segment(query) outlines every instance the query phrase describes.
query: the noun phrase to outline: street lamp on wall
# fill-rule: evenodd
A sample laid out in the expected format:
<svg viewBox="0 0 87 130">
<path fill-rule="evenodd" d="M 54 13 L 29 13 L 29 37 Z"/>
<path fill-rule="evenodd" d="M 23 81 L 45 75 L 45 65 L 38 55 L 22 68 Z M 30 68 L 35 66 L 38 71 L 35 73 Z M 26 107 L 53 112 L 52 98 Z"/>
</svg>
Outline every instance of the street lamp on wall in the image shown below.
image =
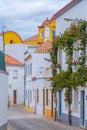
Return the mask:
<svg viewBox="0 0 87 130">
<path fill-rule="evenodd" d="M 65 21 L 69 22 L 72 21 L 70 22 L 75 22 L 79 20 L 77 18 L 73 19 L 68 18 L 64 18 Z"/>
<path fill-rule="evenodd" d="M 4 33 L 4 29 L 8 26 L 4 25 L 3 24 L 2 29 L 3 41 L 3 53 L 5 53 L 5 40 Z"/>
</svg>

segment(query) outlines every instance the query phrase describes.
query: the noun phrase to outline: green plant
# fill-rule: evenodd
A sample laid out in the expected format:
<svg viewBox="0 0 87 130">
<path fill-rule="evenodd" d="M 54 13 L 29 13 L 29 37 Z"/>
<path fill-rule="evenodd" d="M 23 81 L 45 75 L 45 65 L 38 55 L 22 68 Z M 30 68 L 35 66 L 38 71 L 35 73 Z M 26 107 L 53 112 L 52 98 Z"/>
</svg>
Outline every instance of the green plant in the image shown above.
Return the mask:
<svg viewBox="0 0 87 130">
<path fill-rule="evenodd" d="M 64 33 L 59 36 L 56 37 L 53 42 L 53 47 L 50 53 L 50 57 L 51 57 L 50 61 L 52 62 L 52 77 L 54 77 L 50 80 L 52 81 L 51 86 L 53 90 L 55 93 L 60 89 L 66 88 L 65 89 L 65 101 L 68 102 L 69 108 L 69 122 L 70 126 L 72 124 L 71 113 L 72 95 L 72 89 L 78 89 L 78 85 L 79 86 L 83 87 L 87 81 L 87 68 L 85 63 L 86 59 L 86 49 L 87 39 L 87 35 L 86 30 L 87 22 L 83 20 L 78 20 L 74 22 L 70 24 L 70 26 Z M 68 66 L 66 71 L 62 70 L 61 64 L 57 62 L 57 53 L 58 49 L 61 49 L 66 53 L 67 57 L 67 66 Z M 75 72 L 73 72 L 72 65 L 73 57 L 73 53 L 74 49 L 76 51 L 81 51 L 81 55 L 78 59 L 78 63 L 76 64 L 77 68 Z M 76 43 L 79 39 L 80 41 L 80 43 L 77 48 L 74 47 L 75 41 Z M 57 73 L 57 69 L 59 66 L 59 73 Z"/>
</svg>

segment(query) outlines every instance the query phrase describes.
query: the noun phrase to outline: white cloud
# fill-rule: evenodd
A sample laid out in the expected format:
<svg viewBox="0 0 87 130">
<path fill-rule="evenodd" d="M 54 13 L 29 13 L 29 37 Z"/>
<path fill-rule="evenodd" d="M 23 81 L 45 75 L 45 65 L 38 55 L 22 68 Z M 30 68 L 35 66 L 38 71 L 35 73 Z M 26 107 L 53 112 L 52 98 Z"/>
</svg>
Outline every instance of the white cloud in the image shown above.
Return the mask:
<svg viewBox="0 0 87 130">
<path fill-rule="evenodd" d="M 11 30 L 15 31 L 20 35 L 21 35 L 22 39 L 23 37 L 24 39 L 29 37 L 37 33 L 37 26 L 41 24 L 46 18 L 47 17 L 49 17 L 50 18 L 53 14 L 70 1 L 72 0 L 53 0 L 55 1 L 51 0 L 0 0 L 0 27 L 4 24 L 6 24 L 8 26 L 6 30 Z"/>
</svg>

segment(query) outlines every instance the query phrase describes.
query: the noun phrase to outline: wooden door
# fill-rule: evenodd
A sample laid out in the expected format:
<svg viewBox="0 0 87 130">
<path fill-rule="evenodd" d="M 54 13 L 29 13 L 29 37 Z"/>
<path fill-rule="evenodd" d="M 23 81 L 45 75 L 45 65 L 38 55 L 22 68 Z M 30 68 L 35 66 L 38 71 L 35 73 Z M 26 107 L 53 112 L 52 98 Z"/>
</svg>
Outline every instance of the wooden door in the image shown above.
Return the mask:
<svg viewBox="0 0 87 130">
<path fill-rule="evenodd" d="M 13 103 L 16 104 L 17 102 L 17 90 L 14 90 L 13 92 L 14 96 L 13 100 L 14 99 Z"/>
<path fill-rule="evenodd" d="M 43 115 L 45 115 L 45 89 L 43 89 Z"/>
<path fill-rule="evenodd" d="M 51 117 L 53 117 L 53 92 L 51 90 Z"/>
<path fill-rule="evenodd" d="M 59 90 L 59 118 L 62 118 L 62 90 Z"/>
<path fill-rule="evenodd" d="M 81 117 L 80 115 L 81 119 L 81 126 L 83 126 L 84 128 L 85 122 L 85 92 L 83 91 L 81 91 Z"/>
</svg>

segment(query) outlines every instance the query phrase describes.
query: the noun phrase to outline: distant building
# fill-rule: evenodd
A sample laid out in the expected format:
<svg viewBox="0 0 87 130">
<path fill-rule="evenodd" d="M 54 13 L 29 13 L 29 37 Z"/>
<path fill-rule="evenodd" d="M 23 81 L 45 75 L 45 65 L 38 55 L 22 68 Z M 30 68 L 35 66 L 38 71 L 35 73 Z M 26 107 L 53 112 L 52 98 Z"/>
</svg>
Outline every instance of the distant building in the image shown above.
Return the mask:
<svg viewBox="0 0 87 130">
<path fill-rule="evenodd" d="M 35 50 L 34 50 L 30 53 L 28 52 L 25 58 L 25 108 L 29 110 L 34 112 L 39 115 L 43 115 L 47 117 L 48 118 L 54 118 L 54 103 L 53 94 L 50 87 L 50 81 L 48 81 L 48 80 L 52 74 L 51 73 L 51 63 L 46 60 L 45 59 L 45 58 L 50 59 L 50 53 L 49 55 L 50 50 L 52 47 L 52 43 L 53 39 L 55 36 L 55 26 L 56 28 L 55 21 L 55 20 L 52 16 L 51 20 L 46 19 L 39 27 L 38 25 L 38 34 L 28 39 L 27 41 L 31 39 L 34 41 L 36 37 L 36 42 L 38 46 L 37 46 Z M 30 42 L 32 43 L 34 42 Z"/>
<path fill-rule="evenodd" d="M 7 54 L 5 54 L 5 60 L 6 66 L 6 70 L 8 73 L 9 74 L 8 79 L 8 94 L 10 102 L 10 105 L 19 104 L 23 104 L 24 102 L 24 64 L 12 57 Z"/>
<path fill-rule="evenodd" d="M 50 87 L 50 81 L 47 80 L 52 76 L 52 75 L 50 67 L 51 67 L 51 63 L 46 60 L 45 59 L 45 58 L 50 59 L 50 57 L 49 52 L 52 46 L 52 43 L 50 42 L 45 42 L 41 44 L 42 45 L 38 47 L 32 54 L 27 56 L 25 59 L 26 68 L 25 69 L 26 78 L 25 82 L 26 80 L 25 93 L 25 108 L 29 110 L 34 112 L 39 115 L 43 115 L 47 117 L 48 118 L 54 118 L 54 103 L 53 94 Z"/>
<path fill-rule="evenodd" d="M 52 17 L 49 21 L 48 17 L 39 27 L 38 25 L 38 44 L 40 44 L 46 41 L 48 41 L 52 42 L 54 37 L 55 37 L 55 35 L 56 23 L 54 17 Z"/>
</svg>

